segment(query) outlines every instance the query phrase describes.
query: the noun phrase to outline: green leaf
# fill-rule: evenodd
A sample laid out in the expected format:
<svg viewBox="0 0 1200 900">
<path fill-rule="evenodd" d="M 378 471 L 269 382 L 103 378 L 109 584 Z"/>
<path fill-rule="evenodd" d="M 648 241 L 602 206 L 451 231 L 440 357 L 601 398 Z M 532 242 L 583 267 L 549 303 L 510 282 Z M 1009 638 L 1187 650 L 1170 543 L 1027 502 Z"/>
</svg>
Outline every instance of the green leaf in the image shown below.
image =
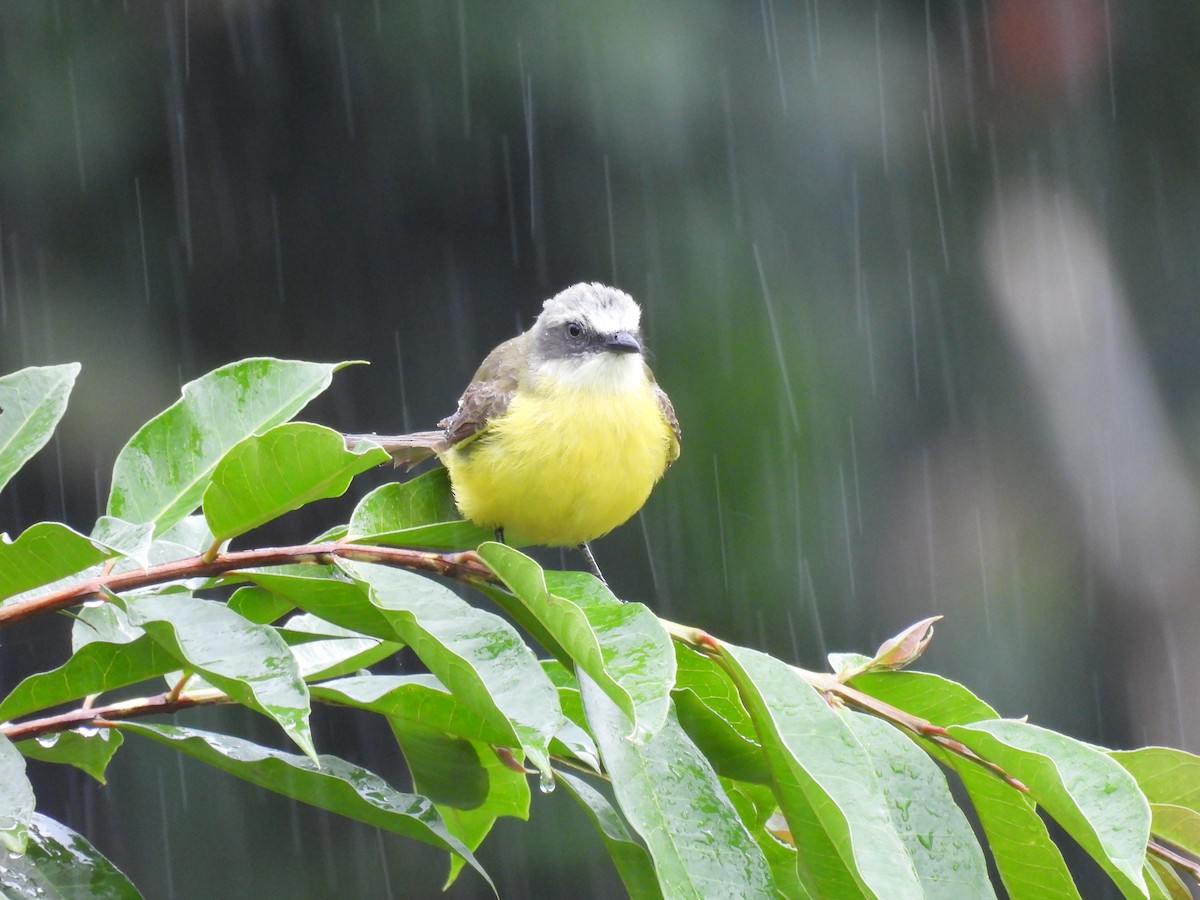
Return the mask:
<svg viewBox="0 0 1200 900">
<path fill-rule="evenodd" d="M 1181 806 L 1200 812 L 1200 757 L 1182 750 L 1162 747 L 1148 747 L 1130 751 L 1110 751 L 1109 755 L 1136 779 L 1139 787 L 1150 803 L 1169 804 Z"/>
<path fill-rule="evenodd" d="M 448 830 L 474 851 L 482 842 L 500 817 L 512 817 L 522 820 L 528 820 L 530 797 L 529 782 L 524 772 L 515 770 L 502 763 L 497 754 L 490 746 L 477 742 L 471 742 L 487 775 L 487 795 L 483 803 L 471 810 L 439 805 L 437 807 L 447 825 Z M 451 856 L 450 869 L 444 888 L 448 888 L 456 879 L 463 864 L 461 857 Z"/>
<path fill-rule="evenodd" d="M 729 676 L 715 661 L 680 642 L 676 642 L 675 649 L 678 668 L 674 697 L 678 720 L 720 775 L 744 781 L 765 784 L 770 782 L 771 774 L 757 737 L 754 724 L 741 702 L 735 686 Z"/>
<path fill-rule="evenodd" d="M 152 564 L 151 555 L 153 544 L 153 525 L 149 523 L 132 523 L 110 516 L 102 516 L 93 527 L 91 535 L 92 540 L 133 561 L 143 570 Z"/>
<path fill-rule="evenodd" d="M 1150 896 L 1153 900 L 1193 900 L 1193 893 L 1182 880 L 1172 865 L 1163 860 L 1148 854 L 1144 871 L 1151 889 Z"/>
<path fill-rule="evenodd" d="M 363 444 L 353 451 L 347 449 L 342 434 L 326 427 L 307 423 L 287 423 L 245 438 L 229 450 L 217 464 L 202 498 L 205 517 L 216 539 L 223 541 L 248 531 L 315 500 L 339 496 L 345 492 L 354 476 L 391 459 L 383 449 L 370 444 Z"/>
<path fill-rule="evenodd" d="M 340 627 L 310 614 L 299 614 L 291 617 L 278 631 L 289 645 L 301 675 L 306 680 L 319 680 L 338 677 L 364 668 L 392 655 L 401 648 L 401 644 L 377 639 Z"/>
<path fill-rule="evenodd" d="M 993 761 L 1028 787 L 1032 797 L 1106 870 L 1126 896 L 1147 896 L 1142 867 L 1150 831 L 1150 808 L 1133 777 L 1102 751 L 1046 729 L 1020 721 L 994 719 L 968 726 L 950 726 L 949 733 L 986 759 Z"/>
<path fill-rule="evenodd" d="M 421 726 L 434 728 L 450 735 L 500 746 L 511 740 L 511 729 L 495 726 L 455 697 L 431 675 L 418 674 L 404 676 L 382 675 L 364 675 L 348 677 L 309 686 L 313 698 L 375 712 L 401 723 L 410 722 Z"/>
<path fill-rule="evenodd" d="M 420 725 L 410 721 L 393 720 L 393 730 L 412 776 L 414 789 L 439 805 L 467 809 L 479 807 L 485 801 L 488 791 L 488 774 L 484 768 L 474 744 L 467 740 L 449 735 L 438 729 Z"/>
<path fill-rule="evenodd" d="M 966 724 L 997 717 L 995 710 L 962 685 L 938 675 L 914 671 L 877 671 L 857 676 L 849 682 L 851 686 L 900 709 L 939 725 Z"/>
<path fill-rule="evenodd" d="M 436 846 L 461 856 L 494 888 L 490 879 L 466 846 L 447 831 L 445 824 L 429 799 L 398 791 L 374 773 L 334 756 L 321 754 L 316 760 L 263 747 L 236 737 L 174 726 L 124 722 L 120 727 L 181 751 L 221 770 L 262 787 L 311 805 Z"/>
<path fill-rule="evenodd" d="M 0 534 L 0 599 L 10 598 L 36 588 L 50 589 L 53 583 L 76 574 L 109 558 L 113 552 L 58 522 L 42 522 L 29 527 L 14 541 L 9 541 L 7 534 Z"/>
<path fill-rule="evenodd" d="M 130 625 L 123 611 L 108 603 L 84 607 L 76 619 L 73 631 L 73 654 L 66 662 L 52 670 L 27 676 L 0 704 L 0 721 L 9 721 L 31 713 L 162 675 L 178 667 L 178 660 L 142 631 Z"/>
<path fill-rule="evenodd" d="M 966 788 L 988 841 L 988 846 L 1010 900 L 1079 900 L 1080 896 L 1060 851 L 1050 836 L 1045 823 L 1029 798 L 976 763 L 945 753 Z"/>
<path fill-rule="evenodd" d="M 675 680 L 675 656 L 670 638 L 654 614 L 641 603 L 621 603 L 600 580 L 584 573 L 544 572 L 537 563 L 519 551 L 499 543 L 489 542 L 480 545 L 478 553 L 575 662 L 575 666 L 589 675 L 634 723 L 634 738 L 643 740 L 663 725 L 670 705 L 670 692 Z"/>
<path fill-rule="evenodd" d="M 28 844 L 24 855 L 19 857 L 9 856 L 0 868 L 0 893 L 7 897 L 41 898 L 45 900 L 82 900 L 86 898 L 103 898 L 107 900 L 141 900 L 141 895 L 125 875 L 95 849 L 85 838 L 58 822 L 40 814 L 35 814 L 30 827 Z"/>
<path fill-rule="evenodd" d="M 900 835 L 920 881 L 924 897 L 945 899 L 995 897 L 989 878 L 985 858 L 967 819 L 951 795 L 943 772 L 931 758 L 896 728 L 882 720 L 854 712 L 846 720 L 870 757 L 896 832 Z"/>
<path fill-rule="evenodd" d="M 34 813 L 35 800 L 32 788 L 26 775 L 24 757 L 6 737 L 0 734 L 0 846 L 15 854 L 23 853 L 29 837 L 29 826 Z"/>
<path fill-rule="evenodd" d="M 0 491 L 4 488 L 12 477 L 49 439 L 66 408 L 69 396 L 81 367 L 77 362 L 54 366 L 26 368 L 0 378 Z"/>
<path fill-rule="evenodd" d="M 917 741 L 928 753 L 955 769 L 968 792 L 987 837 L 990 850 L 1004 885 L 1012 900 L 1077 899 L 1079 895 L 1061 853 L 1050 837 L 1045 824 L 1028 798 L 975 763 L 945 751 L 941 746 L 922 738 Z M 943 726 L 969 723 L 998 717 L 994 710 L 962 685 L 934 674 L 906 671 L 902 672 L 874 672 L 858 676 L 850 682 L 852 686 L 894 706 Z"/>
<path fill-rule="evenodd" d="M 351 541 L 383 545 L 445 549 L 473 548 L 494 538 L 493 530 L 480 527 L 462 519 L 454 503 L 447 471 L 440 467 L 406 481 L 385 484 L 366 495 L 358 504 L 351 517 L 347 539 Z"/>
<path fill-rule="evenodd" d="M 720 647 L 746 708 L 755 722 L 771 770 L 777 798 L 799 849 L 799 875 L 810 893 L 823 897 L 877 896 L 890 898 L 921 897 L 923 892 L 915 868 L 891 820 L 888 800 L 873 773 L 873 762 L 847 720 L 848 713 L 833 709 L 793 668 L 758 651 L 723 643 Z"/>
<path fill-rule="evenodd" d="M 270 624 L 293 610 L 295 606 L 285 598 L 258 585 L 247 585 L 236 589 L 227 602 L 227 606 L 247 620 L 261 624 Z"/>
<path fill-rule="evenodd" d="M 275 720 L 301 749 L 312 758 L 316 757 L 309 726 L 309 701 L 308 692 L 289 648 L 273 628 L 249 622 L 218 602 L 201 600 L 184 593 L 122 597 L 130 623 L 141 628 L 178 659 L 185 668 L 198 672 L 210 683 L 237 701 Z"/>
<path fill-rule="evenodd" d="M 493 725 L 511 732 L 511 745 L 520 744 L 535 767 L 549 779 L 549 743 L 563 719 L 555 691 L 534 656 L 511 625 L 496 616 L 468 605 L 444 586 L 422 576 L 375 564 L 340 561 L 340 567 L 369 588 L 369 605 L 391 626 L 393 636 L 410 646 L 435 676 L 460 699 Z M 338 609 L 318 608 L 297 600 L 299 606 L 345 627 L 355 627 L 348 622 L 335 619 Z"/>
<path fill-rule="evenodd" d="M 333 373 L 349 363 L 319 364 L 256 357 L 227 365 L 183 386 L 181 399 L 145 424 L 122 449 L 115 463 L 107 514 L 135 523 L 154 523 L 157 536 L 197 509 L 218 461 L 239 441 L 288 420 L 329 385 Z"/>
<path fill-rule="evenodd" d="M 1200 814 L 1190 808 L 1168 804 L 1151 803 L 1152 833 L 1195 856 L 1200 854 Z"/>
<path fill-rule="evenodd" d="M 89 728 L 56 733 L 45 737 L 20 741 L 15 745 L 25 757 L 55 763 L 64 763 L 76 766 L 104 785 L 107 765 L 124 740 L 119 732 L 105 728 Z"/>
<path fill-rule="evenodd" d="M 293 565 L 240 571 L 239 575 L 285 600 L 293 607 L 298 607 L 347 629 L 384 640 L 395 640 L 395 630 L 377 606 L 371 603 L 365 586 L 349 579 L 340 570 L 330 566 L 306 565 Z"/>
<path fill-rule="evenodd" d="M 579 803 L 599 833 L 631 900 L 661 900 L 663 894 L 658 882 L 653 863 L 646 849 L 630 835 L 624 823 L 606 798 L 585 781 L 559 769 L 557 777 Z"/>
<path fill-rule="evenodd" d="M 663 894 L 671 898 L 774 897 L 774 881 L 763 853 L 742 824 L 710 765 L 670 713 L 663 727 L 641 744 L 627 739 L 633 727 L 627 715 L 584 673 L 579 678 L 584 705 L 618 802 L 630 824 L 647 844 Z"/>
</svg>

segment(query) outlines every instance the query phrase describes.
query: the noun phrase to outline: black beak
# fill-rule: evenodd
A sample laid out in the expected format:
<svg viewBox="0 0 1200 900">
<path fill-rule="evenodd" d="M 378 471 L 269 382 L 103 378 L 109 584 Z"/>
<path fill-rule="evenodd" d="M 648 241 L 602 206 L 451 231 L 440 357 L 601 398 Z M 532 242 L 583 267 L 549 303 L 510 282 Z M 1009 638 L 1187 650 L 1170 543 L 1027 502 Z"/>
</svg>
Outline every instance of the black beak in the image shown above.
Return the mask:
<svg viewBox="0 0 1200 900">
<path fill-rule="evenodd" d="M 605 337 L 604 345 L 606 350 L 623 353 L 640 353 L 643 349 L 637 334 L 625 331 L 620 331 Z"/>
</svg>

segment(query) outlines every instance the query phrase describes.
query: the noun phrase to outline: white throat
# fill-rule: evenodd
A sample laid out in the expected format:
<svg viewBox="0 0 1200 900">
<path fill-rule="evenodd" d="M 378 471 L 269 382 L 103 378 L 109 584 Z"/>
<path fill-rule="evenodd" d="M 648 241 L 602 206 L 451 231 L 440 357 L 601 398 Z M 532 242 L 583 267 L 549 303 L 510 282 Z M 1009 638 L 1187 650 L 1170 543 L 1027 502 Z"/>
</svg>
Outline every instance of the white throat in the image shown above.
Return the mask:
<svg viewBox="0 0 1200 900">
<path fill-rule="evenodd" d="M 582 355 L 542 361 L 536 368 L 536 375 L 557 387 L 618 393 L 634 390 L 645 384 L 646 379 L 643 360 L 640 354 L 632 353 L 596 352 Z"/>
</svg>

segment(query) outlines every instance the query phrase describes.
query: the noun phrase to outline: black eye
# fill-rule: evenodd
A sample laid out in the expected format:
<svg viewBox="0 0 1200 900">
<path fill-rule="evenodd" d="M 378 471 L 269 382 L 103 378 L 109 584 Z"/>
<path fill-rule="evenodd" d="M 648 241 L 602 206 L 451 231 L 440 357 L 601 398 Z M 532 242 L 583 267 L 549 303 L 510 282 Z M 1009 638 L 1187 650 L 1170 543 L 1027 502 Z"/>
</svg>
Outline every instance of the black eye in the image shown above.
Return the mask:
<svg viewBox="0 0 1200 900">
<path fill-rule="evenodd" d="M 570 322 L 566 324 L 565 329 L 569 337 L 577 339 L 583 335 L 583 327 L 577 322 Z"/>
</svg>

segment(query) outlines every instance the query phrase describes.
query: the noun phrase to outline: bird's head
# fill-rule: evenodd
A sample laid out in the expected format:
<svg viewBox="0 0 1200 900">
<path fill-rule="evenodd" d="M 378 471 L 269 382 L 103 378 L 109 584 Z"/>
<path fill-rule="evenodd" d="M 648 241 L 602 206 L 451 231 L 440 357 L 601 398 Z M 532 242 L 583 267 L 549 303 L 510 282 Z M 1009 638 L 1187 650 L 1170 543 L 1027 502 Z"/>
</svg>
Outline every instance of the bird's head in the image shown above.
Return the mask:
<svg viewBox="0 0 1200 900">
<path fill-rule="evenodd" d="M 643 345 L 640 327 L 641 308 L 627 293 L 598 283 L 581 283 L 566 289 L 544 303 L 543 310 L 530 330 L 530 365 L 537 374 L 576 386 L 622 388 L 643 377 Z"/>
</svg>

